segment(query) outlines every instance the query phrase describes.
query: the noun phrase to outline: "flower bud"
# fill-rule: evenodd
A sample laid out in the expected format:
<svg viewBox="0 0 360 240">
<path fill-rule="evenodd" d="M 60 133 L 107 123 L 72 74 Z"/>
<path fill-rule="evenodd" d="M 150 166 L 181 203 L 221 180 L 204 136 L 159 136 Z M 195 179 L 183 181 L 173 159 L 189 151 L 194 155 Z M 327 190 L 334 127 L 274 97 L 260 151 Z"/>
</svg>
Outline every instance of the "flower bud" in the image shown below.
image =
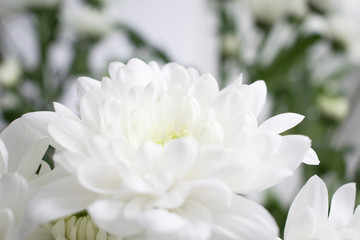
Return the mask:
<svg viewBox="0 0 360 240">
<path fill-rule="evenodd" d="M 22 72 L 21 67 L 19 63 L 16 59 L 10 58 L 8 58 L 3 61 L 0 65 L 0 84 L 4 85 L 6 87 L 12 87 L 16 85 L 20 79 Z"/>
<path fill-rule="evenodd" d="M 320 109 L 321 113 L 325 116 L 333 119 L 339 121 L 343 120 L 347 115 L 349 110 L 349 103 L 347 99 L 341 96 L 329 96 L 323 95 L 318 98 L 317 103 Z"/>
</svg>

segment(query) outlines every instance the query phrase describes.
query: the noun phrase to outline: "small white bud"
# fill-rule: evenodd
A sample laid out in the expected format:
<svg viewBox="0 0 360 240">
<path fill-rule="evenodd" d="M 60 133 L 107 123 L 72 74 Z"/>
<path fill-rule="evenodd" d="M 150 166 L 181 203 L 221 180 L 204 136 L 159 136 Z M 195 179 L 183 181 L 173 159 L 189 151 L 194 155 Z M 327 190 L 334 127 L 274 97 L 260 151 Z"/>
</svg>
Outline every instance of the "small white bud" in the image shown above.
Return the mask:
<svg viewBox="0 0 360 240">
<path fill-rule="evenodd" d="M 335 97 L 331 96 L 327 96 L 323 95 L 318 98 L 317 102 L 321 112 L 326 116 L 334 119 L 338 121 L 340 121 L 344 119 L 347 115 L 349 110 L 349 103 L 347 99 L 343 97 L 339 96 L 335 96 Z"/>
<path fill-rule="evenodd" d="M 5 61 L 0 64 L 0 84 L 1 84 L 7 87 L 11 87 L 16 85 L 20 79 L 22 72 L 20 64 L 17 60 L 12 58 L 7 58 L 9 59 L 5 59 Z"/>
</svg>

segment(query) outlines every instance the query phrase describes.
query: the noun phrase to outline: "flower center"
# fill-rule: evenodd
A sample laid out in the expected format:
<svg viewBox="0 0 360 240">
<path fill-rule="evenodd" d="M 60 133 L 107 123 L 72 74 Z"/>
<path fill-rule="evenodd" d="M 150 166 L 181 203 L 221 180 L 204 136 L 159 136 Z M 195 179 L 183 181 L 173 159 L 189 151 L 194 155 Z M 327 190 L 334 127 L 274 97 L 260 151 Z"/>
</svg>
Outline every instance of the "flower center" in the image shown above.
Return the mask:
<svg viewBox="0 0 360 240">
<path fill-rule="evenodd" d="M 111 235 L 100 229 L 96 226 L 86 212 L 81 212 L 81 213 L 69 216 L 53 222 L 52 224 L 48 224 L 44 227 L 49 230 L 54 238 L 55 239 L 80 240 L 78 239 L 95 240 L 109 240 L 111 237 Z"/>
<path fill-rule="evenodd" d="M 193 134 L 191 132 L 187 130 L 185 126 L 181 128 L 177 129 L 175 127 L 173 122 L 170 122 L 166 120 L 162 120 L 161 122 L 157 124 L 153 127 L 154 131 L 152 133 L 152 141 L 158 144 L 164 145 L 167 141 L 191 135 Z"/>
</svg>

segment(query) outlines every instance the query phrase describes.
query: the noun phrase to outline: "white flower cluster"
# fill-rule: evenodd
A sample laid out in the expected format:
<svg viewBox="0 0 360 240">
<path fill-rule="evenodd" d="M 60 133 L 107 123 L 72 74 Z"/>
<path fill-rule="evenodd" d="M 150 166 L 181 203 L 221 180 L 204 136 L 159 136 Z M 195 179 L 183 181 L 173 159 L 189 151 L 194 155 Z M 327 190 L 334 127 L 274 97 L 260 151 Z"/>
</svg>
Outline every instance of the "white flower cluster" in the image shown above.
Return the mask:
<svg viewBox="0 0 360 240">
<path fill-rule="evenodd" d="M 319 164 L 318 158 L 311 148 L 310 139 L 301 135 L 279 135 L 302 121 L 303 117 L 293 113 L 280 114 L 258 125 L 257 118 L 265 102 L 266 86 L 262 80 L 249 85 L 242 84 L 241 77 L 221 91 L 216 81 L 210 74 L 200 75 L 195 69 L 183 67 L 173 63 L 160 67 L 154 62 L 147 64 L 136 58 L 125 64 L 118 62 L 112 63 L 109 68 L 110 77 L 105 77 L 100 81 L 83 77 L 78 79 L 79 116 L 60 104 L 55 103 L 55 112 L 38 112 L 27 114 L 10 125 L 0 136 L 4 144 L 0 145 L 1 154 L 0 205 L 0 240 L 25 239 L 121 239 L 125 240 L 146 239 L 191 239 L 195 240 L 216 239 L 278 239 L 278 228 L 270 213 L 263 207 L 241 195 L 269 188 L 292 174 L 302 162 L 309 164 Z M 291 233 L 298 230 L 297 225 L 293 224 L 299 218 L 297 210 L 290 210 L 285 239 L 297 239 Z M 55 149 L 55 166 L 51 171 L 41 160 L 49 144 Z M 346 220 L 335 227 L 359 226 L 358 212 L 348 225 L 352 207 L 347 206 Z M 306 195 L 303 190 L 298 197 Z"/>
<path fill-rule="evenodd" d="M 9 0 L 0 0 L 0 19 L 8 17 L 18 13 L 23 13 L 30 9 L 35 8 L 45 9 L 49 8 L 60 7 L 59 21 L 67 28 L 70 29 L 80 35 L 96 37 L 105 35 L 114 31 L 116 22 L 109 12 L 109 10 L 112 6 L 109 1 L 103 0 L 98 1 L 100 6 L 95 7 L 85 1 L 79 0 Z"/>
<path fill-rule="evenodd" d="M 340 44 L 347 54 L 352 62 L 358 63 L 360 59 L 360 1 L 356 0 L 276 0 L 272 1 L 264 0 L 244 0 L 251 14 L 255 20 L 262 24 L 268 25 L 275 24 L 282 21 L 288 17 L 293 17 L 303 20 L 303 27 L 308 35 L 308 33 L 316 33 Z M 317 10 L 313 11 L 312 12 L 312 8 Z"/>
<path fill-rule="evenodd" d="M 9 0 L 0 0 L 0 18 L 24 11 L 27 8 L 34 7 L 38 7 L 43 8 L 52 7 L 60 2 L 59 0 Z"/>
<path fill-rule="evenodd" d="M 61 20 L 65 26 L 73 30 L 80 35 L 90 36 L 97 37 L 105 35 L 112 32 L 114 30 L 115 22 L 113 18 L 110 15 L 107 10 L 109 4 L 106 4 L 102 7 L 95 7 L 91 5 L 81 1 L 77 0 L 64 0 L 62 6 L 61 16 Z"/>
</svg>

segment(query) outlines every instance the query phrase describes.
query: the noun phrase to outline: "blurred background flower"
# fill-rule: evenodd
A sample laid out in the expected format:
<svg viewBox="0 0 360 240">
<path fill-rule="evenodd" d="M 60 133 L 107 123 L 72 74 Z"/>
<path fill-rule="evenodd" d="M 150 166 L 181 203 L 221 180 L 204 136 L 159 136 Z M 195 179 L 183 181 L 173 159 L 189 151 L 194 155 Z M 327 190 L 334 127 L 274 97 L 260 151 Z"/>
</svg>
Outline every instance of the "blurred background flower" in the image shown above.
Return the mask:
<svg viewBox="0 0 360 240">
<path fill-rule="evenodd" d="M 260 79 L 265 80 L 268 87 L 269 103 L 259 121 L 282 112 L 296 112 L 306 117 L 303 122 L 286 134 L 300 133 L 309 136 L 321 162 L 318 167 L 305 167 L 290 180 L 295 190 L 291 191 L 285 186 L 286 192 L 295 194 L 304 181 L 315 173 L 326 180 L 330 193 L 347 181 L 360 182 L 360 147 L 358 122 L 360 115 L 360 74 L 360 2 L 356 0 L 201 0 L 154 1 L 137 0 L 0 0 L 0 129 L 26 112 L 52 109 L 52 102 L 57 101 L 75 110 L 76 106 L 70 105 L 76 97 L 74 78 L 83 75 L 98 78 L 105 75 L 108 63 L 114 60 L 126 62 L 135 56 L 146 61 L 153 60 L 164 63 L 174 61 L 186 66 L 194 66 L 203 73 L 208 72 L 214 74 L 223 88 L 242 72 L 245 81 L 250 83 Z M 283 228 L 289 203 L 285 198 L 292 199 L 294 195 L 285 197 L 284 186 L 268 191 L 261 199 Z"/>
</svg>

